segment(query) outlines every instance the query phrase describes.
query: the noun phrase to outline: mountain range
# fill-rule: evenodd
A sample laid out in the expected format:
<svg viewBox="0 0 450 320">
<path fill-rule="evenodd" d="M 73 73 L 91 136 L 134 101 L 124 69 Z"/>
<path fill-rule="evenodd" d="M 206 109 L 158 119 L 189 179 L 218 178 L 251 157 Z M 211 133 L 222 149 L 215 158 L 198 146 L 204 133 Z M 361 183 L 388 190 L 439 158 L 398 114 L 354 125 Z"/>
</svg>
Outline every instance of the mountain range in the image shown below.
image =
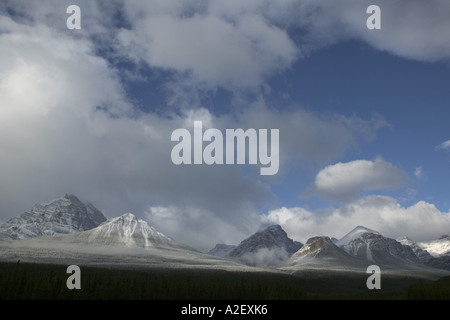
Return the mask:
<svg viewBox="0 0 450 320">
<path fill-rule="evenodd" d="M 66 261 L 92 263 L 137 264 L 141 266 L 155 266 L 164 267 L 171 266 L 195 268 L 243 268 L 247 270 L 256 270 L 260 268 L 275 270 L 298 270 L 307 268 L 322 269 L 362 270 L 369 265 L 376 264 L 385 269 L 400 270 L 450 270 L 450 238 L 446 236 L 434 241 L 417 243 L 406 237 L 394 239 L 383 236 L 378 232 L 359 225 L 340 239 L 331 238 L 325 235 L 312 237 L 303 244 L 290 238 L 280 225 L 270 225 L 245 239 L 235 245 L 218 244 L 207 253 L 202 253 L 163 234 L 143 220 L 129 213 L 107 220 L 103 213 L 91 204 L 82 202 L 74 195 L 65 194 L 64 196 L 44 204 L 37 204 L 29 211 L 9 220 L 0 227 L 0 260 L 14 261 L 18 259 L 49 262 Z"/>
<path fill-rule="evenodd" d="M 236 260 L 249 265 L 258 265 L 258 261 L 265 266 L 271 266 L 270 259 L 274 259 L 273 265 L 294 268 L 300 268 L 308 265 L 346 268 L 353 269 L 374 264 L 388 268 L 399 269 L 424 268 L 430 267 L 450 270 L 449 256 L 444 254 L 433 256 L 418 244 L 405 237 L 400 238 L 396 240 L 382 235 L 377 231 L 361 226 L 357 226 L 340 239 L 336 239 L 325 236 L 310 237 L 304 245 L 289 238 L 280 225 L 274 225 L 256 233 L 241 242 L 238 246 L 219 244 L 208 253 L 215 254 L 218 250 L 221 256 Z M 436 246 L 440 248 L 445 246 L 445 241 L 450 239 L 446 238 L 441 238 Z M 278 250 L 278 255 L 274 254 L 273 250 Z M 225 248 L 229 250 L 219 250 L 218 248 Z"/>
<path fill-rule="evenodd" d="M 56 235 L 51 238 L 68 243 L 75 243 L 87 245 L 116 246 L 114 247 L 148 248 L 160 247 L 173 248 L 182 248 L 195 250 L 186 246 L 182 245 L 158 231 L 143 220 L 138 218 L 130 212 L 123 215 L 107 220 L 96 227 L 89 230 L 62 235 Z"/>
</svg>

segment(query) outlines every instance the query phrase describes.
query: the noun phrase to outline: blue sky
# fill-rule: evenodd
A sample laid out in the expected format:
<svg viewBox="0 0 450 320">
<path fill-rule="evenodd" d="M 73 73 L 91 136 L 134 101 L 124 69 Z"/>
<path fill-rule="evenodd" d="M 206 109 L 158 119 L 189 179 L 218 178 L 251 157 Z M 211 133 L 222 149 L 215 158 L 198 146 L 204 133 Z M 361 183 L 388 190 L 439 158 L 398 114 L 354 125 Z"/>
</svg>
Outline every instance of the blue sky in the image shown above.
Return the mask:
<svg viewBox="0 0 450 320">
<path fill-rule="evenodd" d="M 380 155 L 406 172 L 412 179 L 404 186 L 418 191 L 413 200 L 420 198 L 430 200 L 442 210 L 448 210 L 449 155 L 445 151 L 435 149 L 439 144 L 446 141 L 449 133 L 447 122 L 450 117 L 450 92 L 448 88 L 450 77 L 448 62 L 420 62 L 409 59 L 403 59 L 384 52 L 379 52 L 362 43 L 351 41 L 324 49 L 307 59 L 303 60 L 296 64 L 293 70 L 273 79 L 274 86 L 279 86 L 280 90 L 288 93 L 291 101 L 306 105 L 318 112 L 336 112 L 349 116 L 353 114 L 366 119 L 375 113 L 383 117 L 389 125 L 378 132 L 376 139 L 344 155 L 338 160 L 344 162 L 354 159 L 372 159 Z M 413 175 L 417 168 L 422 168 L 420 177 Z M 397 197 L 401 195 L 402 190 L 394 193 Z M 299 182 L 297 189 L 304 186 Z"/>
<path fill-rule="evenodd" d="M 321 1 L 315 0 L 255 1 L 77 1 L 81 11 L 81 30 L 68 30 L 66 26 L 68 1 L 47 0 L 37 3 L 22 0 L 6 1 L 0 5 L 0 172 L 0 222 L 32 208 L 33 203 L 48 201 L 71 192 L 102 209 L 109 218 L 128 212 L 138 215 L 169 236 L 203 250 L 213 247 L 216 242 L 235 243 L 268 223 L 278 223 L 294 238 L 301 241 L 318 234 L 339 237 L 360 224 L 392 237 L 407 235 L 418 241 L 434 239 L 450 231 L 448 189 L 450 177 L 450 133 L 447 123 L 450 118 L 450 40 L 450 4 L 446 0 L 422 1 Z M 195 120 L 202 120 L 205 127 L 224 129 L 280 129 L 280 171 L 274 176 L 259 176 L 259 165 L 174 165 L 170 159 L 172 131 L 178 128 L 192 129 Z M 381 7 L 381 30 L 368 30 L 366 9 L 372 3 Z"/>
</svg>

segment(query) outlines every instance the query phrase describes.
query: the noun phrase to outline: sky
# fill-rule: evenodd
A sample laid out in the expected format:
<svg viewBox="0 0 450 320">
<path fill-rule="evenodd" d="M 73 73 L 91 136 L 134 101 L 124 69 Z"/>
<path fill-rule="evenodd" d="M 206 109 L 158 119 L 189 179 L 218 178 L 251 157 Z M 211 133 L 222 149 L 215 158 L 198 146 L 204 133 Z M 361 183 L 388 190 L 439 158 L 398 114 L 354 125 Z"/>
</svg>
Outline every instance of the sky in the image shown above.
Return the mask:
<svg viewBox="0 0 450 320">
<path fill-rule="evenodd" d="M 311 236 L 322 235 L 339 238 L 359 224 L 394 238 L 405 235 L 416 241 L 428 241 L 450 232 L 450 203 L 449 194 L 450 168 L 450 2 L 446 0 L 351 1 L 299 0 L 216 0 L 154 1 L 132 0 L 85 1 L 47 0 L 43 1 L 7 0 L 0 3 L 0 223 L 31 209 L 35 203 L 47 202 L 68 192 L 94 204 L 108 219 L 131 211 L 168 236 L 203 251 L 209 250 L 217 243 L 235 244 L 268 224 L 280 224 L 292 239 L 304 242 Z M 202 121 L 203 129 L 217 129 L 225 135 L 226 129 L 279 129 L 279 170 L 273 175 L 261 175 L 259 164 L 220 164 L 174 164 L 170 154 L 178 142 L 170 138 L 175 129 L 186 129 L 194 135 L 194 121 Z M 367 22 L 373 18 L 369 5 L 379 6 L 380 29 L 368 29 Z M 67 10 L 71 4 L 80 8 L 79 21 Z"/>
</svg>

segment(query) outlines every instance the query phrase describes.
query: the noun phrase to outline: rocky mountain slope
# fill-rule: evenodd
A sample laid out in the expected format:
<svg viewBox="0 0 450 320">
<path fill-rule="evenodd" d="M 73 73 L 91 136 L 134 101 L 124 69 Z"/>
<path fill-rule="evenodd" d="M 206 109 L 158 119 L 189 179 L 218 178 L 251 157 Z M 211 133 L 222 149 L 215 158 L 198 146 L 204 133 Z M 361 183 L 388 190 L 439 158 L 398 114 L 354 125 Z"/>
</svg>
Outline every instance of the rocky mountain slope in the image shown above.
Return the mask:
<svg viewBox="0 0 450 320">
<path fill-rule="evenodd" d="M 439 239 L 431 241 L 425 242 L 420 242 L 418 243 L 419 247 L 423 249 L 428 251 L 432 256 L 436 257 L 446 255 L 450 255 L 450 236 L 446 235 L 442 235 Z"/>
<path fill-rule="evenodd" d="M 56 238 L 59 241 L 69 243 L 76 243 L 88 245 L 95 245 L 144 248 L 157 247 L 167 247 L 193 249 L 178 243 L 160 232 L 143 220 L 138 218 L 130 212 L 123 215 L 106 221 L 97 227 L 90 230 L 65 235 L 61 235 Z"/>
<path fill-rule="evenodd" d="M 359 262 L 341 248 L 338 247 L 329 237 L 325 236 L 318 236 L 309 238 L 302 248 L 292 255 L 290 259 L 292 264 L 302 264 L 307 263 L 314 260 L 327 260 L 327 264 L 328 263 L 343 265 L 353 265 Z"/>
<path fill-rule="evenodd" d="M 419 250 L 413 251 L 413 243 L 404 241 L 404 244 L 394 239 L 383 236 L 378 232 L 362 226 L 358 226 L 338 240 L 332 240 L 328 237 L 324 236 L 314 237 L 308 239 L 305 245 L 291 257 L 291 266 L 298 268 L 303 268 L 306 264 L 317 268 L 323 268 L 323 267 L 343 269 L 348 268 L 362 271 L 370 265 L 374 264 L 384 268 L 401 270 L 426 269 L 429 265 L 424 263 L 427 254 Z"/>
<path fill-rule="evenodd" d="M 450 255 L 445 254 L 446 251 L 441 255 L 436 252 L 432 255 L 426 250 L 422 248 L 419 244 L 405 236 L 397 239 L 397 241 L 405 245 L 409 245 L 419 260 L 424 264 L 431 267 L 436 268 L 447 270 L 450 270 Z M 438 247 L 442 247 L 442 240 L 446 240 L 442 238 L 428 243 L 432 243 L 430 247 L 433 251 L 433 242 L 434 244 L 438 243 Z"/>
<path fill-rule="evenodd" d="M 291 255 L 301 248 L 302 244 L 289 238 L 286 233 L 281 227 L 280 225 L 271 225 L 265 229 L 257 232 L 251 236 L 245 239 L 235 248 L 229 253 L 229 257 L 240 257 L 247 254 L 251 253 L 255 253 L 261 249 L 276 249 L 285 250 L 288 255 Z"/>
<path fill-rule="evenodd" d="M 47 203 L 37 204 L 28 212 L 20 214 L 4 223 L 0 228 L 0 238 L 14 240 L 22 240 L 47 235 L 63 234 L 83 231 L 91 229 L 97 226 L 106 220 L 102 212 L 89 203 L 84 203 L 73 195 L 66 194 L 62 197 L 54 200 Z"/>
<path fill-rule="evenodd" d="M 382 265 L 388 265 L 407 264 L 412 263 L 419 264 L 420 262 L 410 246 L 403 245 L 394 239 L 382 236 L 383 235 L 372 233 L 362 233 L 359 237 L 352 240 L 346 245 L 341 246 L 346 252 L 355 257 L 363 258 L 372 263 Z"/>
<path fill-rule="evenodd" d="M 237 247 L 236 245 L 220 244 L 216 244 L 216 246 L 212 249 L 208 251 L 208 254 L 219 257 L 227 257 L 231 251 L 232 251 Z"/>
<path fill-rule="evenodd" d="M 353 229 L 340 239 L 339 240 L 335 240 L 334 243 L 338 246 L 342 246 L 346 245 L 351 241 L 360 238 L 361 236 L 362 235 L 366 233 L 379 234 L 379 232 L 359 225 Z"/>
<path fill-rule="evenodd" d="M 213 255 L 232 259 L 250 266 L 276 267 L 285 264 L 291 255 L 299 249 L 301 248 L 302 244 L 289 238 L 280 225 L 272 225 L 258 232 L 243 240 L 239 245 L 228 245 L 218 244 L 212 249 L 208 253 Z"/>
</svg>

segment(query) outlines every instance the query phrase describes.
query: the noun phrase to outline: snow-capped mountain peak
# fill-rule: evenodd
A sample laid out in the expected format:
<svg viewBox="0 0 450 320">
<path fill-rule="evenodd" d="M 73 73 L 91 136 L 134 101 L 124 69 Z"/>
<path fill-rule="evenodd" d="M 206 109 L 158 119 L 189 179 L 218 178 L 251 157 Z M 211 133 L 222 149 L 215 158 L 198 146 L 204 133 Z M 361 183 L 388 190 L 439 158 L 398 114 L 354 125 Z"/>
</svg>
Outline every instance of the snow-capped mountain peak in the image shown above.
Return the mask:
<svg viewBox="0 0 450 320">
<path fill-rule="evenodd" d="M 416 263 L 420 262 L 410 246 L 401 244 L 397 240 L 385 237 L 377 233 L 365 232 L 341 247 L 348 253 L 353 256 L 368 259 L 366 260 L 380 264 L 405 263 L 410 263 L 412 262 Z"/>
<path fill-rule="evenodd" d="M 44 235 L 50 235 L 63 234 L 88 230 L 97 226 L 101 223 L 106 220 L 102 212 L 89 203 L 83 203 L 75 195 L 65 194 L 64 196 L 46 203 L 37 204 L 28 212 L 23 213 L 9 220 L 0 227 L 0 237 L 15 240 L 27 239 Z"/>
<path fill-rule="evenodd" d="M 444 235 L 439 238 L 439 239 L 427 242 L 420 242 L 418 243 L 419 247 L 423 249 L 428 251 L 432 256 L 437 257 L 444 255 L 450 255 L 450 238 L 448 235 Z"/>
<path fill-rule="evenodd" d="M 353 229 L 343 237 L 339 240 L 334 243 L 338 246 L 344 246 L 346 245 L 350 242 L 356 239 L 361 237 L 364 234 L 369 233 L 376 234 L 380 234 L 379 232 L 359 225 Z"/>
<path fill-rule="evenodd" d="M 290 260 L 295 265 L 300 265 L 306 263 L 310 261 L 327 261 L 326 263 L 341 265 L 347 265 L 353 264 L 352 257 L 342 249 L 336 246 L 334 242 L 327 236 L 316 236 L 308 239 L 304 246 L 294 254 L 292 256 Z"/>
<path fill-rule="evenodd" d="M 131 247 L 151 247 L 159 245 L 178 245 L 174 240 L 166 236 L 151 226 L 144 220 L 138 218 L 131 213 L 126 213 L 120 216 L 110 219 L 106 221 L 99 226 L 87 232 L 88 236 L 87 237 L 90 243 L 121 245 Z"/>
<path fill-rule="evenodd" d="M 285 232 L 280 225 L 271 225 L 265 229 L 257 232 L 244 240 L 235 248 L 228 254 L 232 257 L 237 257 L 242 256 L 249 253 L 254 253 L 261 249 L 284 249 L 289 256 L 296 252 L 302 245 L 302 244 L 289 238 Z"/>
<path fill-rule="evenodd" d="M 315 256 L 319 253 L 334 245 L 330 238 L 326 236 L 314 236 L 316 237 L 309 238 L 302 248 L 297 251 L 292 257 L 293 260 L 306 256 L 306 255 Z"/>
<path fill-rule="evenodd" d="M 274 267 L 284 265 L 292 254 L 298 250 L 302 245 L 301 243 L 290 239 L 280 225 L 271 225 L 263 230 L 257 232 L 245 239 L 237 246 L 229 246 L 225 247 L 221 246 L 217 246 L 209 252 L 210 254 L 221 255 L 251 266 Z"/>
<path fill-rule="evenodd" d="M 432 257 L 428 251 L 423 249 L 415 242 L 406 236 L 404 236 L 396 239 L 397 241 L 403 245 L 406 245 L 410 247 L 419 260 L 420 261 L 425 264 L 431 261 Z"/>
</svg>

